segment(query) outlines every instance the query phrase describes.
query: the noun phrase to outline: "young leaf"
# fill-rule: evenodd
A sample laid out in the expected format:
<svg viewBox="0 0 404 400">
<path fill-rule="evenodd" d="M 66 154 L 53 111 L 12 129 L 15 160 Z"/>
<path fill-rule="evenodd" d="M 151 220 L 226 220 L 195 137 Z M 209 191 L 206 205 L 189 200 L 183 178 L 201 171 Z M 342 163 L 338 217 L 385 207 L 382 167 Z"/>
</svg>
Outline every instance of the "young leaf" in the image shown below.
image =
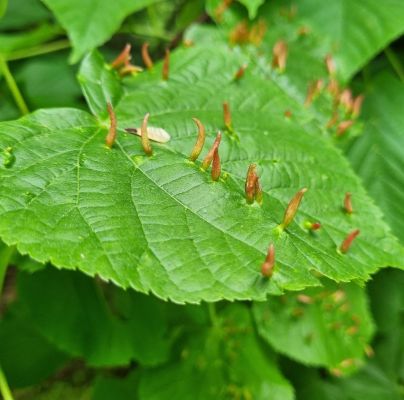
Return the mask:
<svg viewBox="0 0 404 400">
<path fill-rule="evenodd" d="M 313 288 L 297 294 L 291 294 L 263 303 L 254 303 L 254 314 L 260 335 L 278 351 L 304 364 L 327 367 L 332 370 L 338 371 L 342 374 L 353 371 L 363 364 L 364 350 L 373 333 L 374 329 L 367 302 L 366 294 L 363 289 L 354 284 L 338 285 L 329 282 L 322 288 Z"/>
<path fill-rule="evenodd" d="M 5 151 L 0 172 L 0 234 L 7 244 L 17 244 L 19 251 L 43 262 L 50 260 L 57 266 L 79 269 L 91 275 L 97 274 L 118 284 L 179 302 L 197 302 L 201 300 L 238 299 L 264 300 L 268 293 L 277 294 L 284 290 L 297 290 L 320 283 L 311 270 L 337 281 L 366 280 L 372 272 L 386 265 L 403 266 L 402 249 L 381 219 L 380 212 L 372 203 L 341 153 L 325 140 L 317 126 L 305 124 L 305 108 L 296 106 L 296 120 L 284 119 L 284 111 L 289 108 L 291 99 L 274 83 L 250 73 L 234 84 L 234 66 L 240 64 L 240 56 L 220 45 L 185 49 L 172 53 L 170 81 L 161 82 L 161 63 L 155 66 L 156 73 L 147 72 L 126 82 L 121 100 L 115 108 L 118 122 L 118 138 L 113 149 L 107 149 L 103 143 L 109 126 L 84 112 L 71 109 L 39 111 L 18 121 L 0 124 L 0 145 Z M 216 183 L 196 165 L 186 161 L 195 141 L 194 116 L 204 123 L 207 133 L 206 152 L 223 123 L 222 104 L 230 98 L 235 134 L 225 133 L 221 144 L 222 178 Z M 172 137 L 166 145 L 155 144 L 152 158 L 145 155 L 138 137 L 125 134 L 122 128 L 140 126 L 143 116 L 150 112 L 150 125 L 164 128 Z M 251 162 L 258 163 L 264 195 L 262 207 L 250 207 L 244 200 L 245 171 Z M 293 221 L 281 235 L 278 229 L 289 201 L 303 186 L 309 189 Z M 275 243 L 277 258 L 272 279 L 262 279 L 260 268 L 265 258 L 269 243 Z M 361 233 L 346 255 L 337 251 L 346 235 L 354 229 L 360 229 Z M 341 205 L 347 190 L 355 197 L 355 213 L 347 217 Z M 320 221 L 323 228 L 313 236 L 302 226 L 306 220 Z M 102 89 L 84 84 L 84 90 L 101 105 Z M 96 55 L 85 60 L 98 65 L 81 69 L 97 70 L 102 60 Z M 11 165 L 6 163 L 7 149 L 11 149 L 15 162 Z"/>
</svg>

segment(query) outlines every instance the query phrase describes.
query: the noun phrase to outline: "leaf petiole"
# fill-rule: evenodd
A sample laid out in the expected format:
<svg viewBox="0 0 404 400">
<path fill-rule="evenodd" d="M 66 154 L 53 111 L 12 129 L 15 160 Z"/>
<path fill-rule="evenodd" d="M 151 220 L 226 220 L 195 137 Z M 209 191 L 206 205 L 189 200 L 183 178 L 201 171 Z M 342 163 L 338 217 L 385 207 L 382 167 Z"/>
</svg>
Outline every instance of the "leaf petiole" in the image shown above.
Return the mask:
<svg viewBox="0 0 404 400">
<path fill-rule="evenodd" d="M 0 55 L 0 72 L 4 75 L 7 85 L 10 90 L 17 105 L 22 115 L 28 114 L 29 112 L 28 108 L 21 93 L 13 76 L 10 70 L 6 61 L 2 55 Z"/>
</svg>

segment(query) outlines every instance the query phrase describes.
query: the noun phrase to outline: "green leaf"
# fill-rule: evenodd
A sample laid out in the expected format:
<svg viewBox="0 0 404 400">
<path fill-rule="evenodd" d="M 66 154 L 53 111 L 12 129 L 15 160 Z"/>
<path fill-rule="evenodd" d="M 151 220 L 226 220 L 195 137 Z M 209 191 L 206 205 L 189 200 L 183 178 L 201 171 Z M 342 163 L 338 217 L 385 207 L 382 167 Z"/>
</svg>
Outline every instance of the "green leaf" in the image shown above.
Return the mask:
<svg viewBox="0 0 404 400">
<path fill-rule="evenodd" d="M 242 61 L 236 53 L 219 46 L 184 49 L 172 54 L 170 80 L 164 83 L 160 77 L 161 65 L 156 65 L 153 71 L 125 81 L 124 94 L 116 108 L 120 138 L 111 151 L 104 144 L 109 122 L 100 122 L 86 113 L 71 109 L 40 111 L 21 120 L 0 125 L 0 146 L 4 149 L 11 147 L 16 161 L 0 169 L 1 193 L 11 193 L 0 200 L 0 233 L 7 244 L 17 243 L 19 250 L 42 262 L 50 261 L 56 266 L 79 269 L 91 275 L 97 274 L 120 285 L 180 302 L 197 302 L 201 300 L 238 299 L 265 300 L 267 293 L 278 294 L 284 290 L 296 290 L 319 284 L 315 271 L 336 281 L 366 280 L 372 272 L 385 265 L 402 266 L 402 249 L 381 220 L 379 211 L 369 199 L 341 153 L 322 137 L 322 132 L 312 124 L 305 124 L 305 110 L 296 105 L 295 117 L 290 120 L 282 116 L 292 101 L 271 81 L 263 80 L 252 73 L 236 84 L 232 76 Z M 210 147 L 217 130 L 223 128 L 222 102 L 229 99 L 237 136 L 224 133 L 220 151 L 223 171 L 221 181 L 212 182 L 210 175 L 186 160 L 196 140 L 196 129 L 190 117 L 198 117 L 206 126 L 208 136 L 205 151 Z M 151 112 L 150 125 L 163 127 L 173 136 L 167 145 L 154 145 L 154 157 L 145 156 L 138 137 L 124 134 L 123 128 L 139 126 L 146 112 Z M 257 162 L 265 194 L 263 206 L 248 206 L 244 199 L 244 178 L 250 162 Z M 277 227 L 292 196 L 304 186 L 309 188 L 294 222 L 281 235 Z M 260 269 L 271 241 L 276 245 L 276 272 L 271 280 L 262 279 Z M 362 231 L 347 255 L 340 254 L 337 250 L 346 235 L 356 227 Z M 341 209 L 346 190 L 352 192 L 355 212 L 349 216 Z M 323 228 L 316 236 L 301 227 L 306 220 L 321 221 Z M 99 93 L 86 84 L 83 90 L 98 100 Z M 86 62 L 99 64 L 99 57 L 90 57 Z M 90 69 L 104 68 L 103 63 Z"/>
<path fill-rule="evenodd" d="M 404 210 L 401 206 L 404 202 L 404 177 L 403 173 L 404 167 L 404 137 L 402 133 L 402 128 L 404 121 L 401 105 L 404 100 L 404 84 L 388 73 L 381 73 L 370 82 L 366 95 L 366 99 L 364 104 L 363 117 L 366 122 L 364 134 L 356 140 L 348 151 L 348 156 L 354 168 L 361 177 L 367 189 L 383 211 L 395 234 L 404 242 Z"/>
<path fill-rule="evenodd" d="M 106 105 L 109 101 L 113 106 L 117 105 L 120 100 L 123 93 L 123 90 L 116 71 L 111 69 L 104 61 L 104 59 L 98 51 L 92 51 L 84 60 L 80 68 L 78 79 L 81 85 L 83 93 L 91 112 L 95 115 L 107 116 Z"/>
<path fill-rule="evenodd" d="M 293 399 L 293 389 L 280 373 L 271 355 L 265 352 L 254 333 L 249 312 L 245 307 L 238 305 L 228 306 L 219 316 L 216 325 L 197 331 L 182 341 L 174 362 L 161 367 L 142 371 L 139 384 L 139 399 L 144 400 L 162 400 L 175 398 L 180 399 L 188 399 L 191 392 L 194 399 L 213 399 L 236 398 L 275 400 L 286 400 Z"/>
<path fill-rule="evenodd" d="M 336 378 L 321 379 L 319 372 L 313 369 L 297 370 L 296 375 L 297 379 L 294 383 L 298 400 L 361 400 L 365 399 L 370 400 L 402 400 L 402 395 L 399 386 L 393 383 L 386 375 L 382 369 L 372 364 L 369 364 L 356 374 L 348 377 L 336 379 Z"/>
<path fill-rule="evenodd" d="M 254 19 L 257 15 L 258 10 L 261 5 L 264 4 L 265 0 L 237 0 L 246 7 L 248 11 L 249 17 L 251 20 Z"/>
<path fill-rule="evenodd" d="M 329 282 L 322 288 L 309 289 L 296 295 L 288 295 L 262 303 L 254 303 L 254 314 L 260 335 L 279 352 L 284 354 L 304 364 L 327 367 L 345 373 L 351 372 L 363 364 L 364 348 L 369 342 L 374 330 L 372 321 L 368 308 L 366 294 L 363 289 L 354 284 L 338 285 Z"/>
<path fill-rule="evenodd" d="M 8 0 L 0 0 L 0 17 L 1 19 L 4 15 L 7 9 L 8 4 Z"/>
<path fill-rule="evenodd" d="M 146 365 L 157 365 L 167 359 L 171 341 L 167 335 L 167 316 L 168 304 L 160 302 L 154 298 L 138 294 L 132 291 L 126 292 L 110 287 L 103 288 L 102 284 L 98 283 L 83 275 L 70 271 L 58 271 L 48 268 L 33 274 L 21 273 L 19 279 L 19 298 L 26 308 L 33 325 L 46 338 L 58 348 L 74 356 L 83 357 L 91 366 L 111 366 L 128 364 L 132 359 Z"/>
<path fill-rule="evenodd" d="M 67 355 L 57 349 L 42 336 L 37 331 L 29 322 L 25 317 L 21 307 L 13 304 L 3 319 L 0 319 L 0 360 L 9 384 L 13 387 L 22 387 L 32 385 L 37 383 L 48 377 L 67 360 Z"/>
<path fill-rule="evenodd" d="M 111 377 L 101 377 L 97 378 L 94 384 L 93 393 L 91 399 L 94 400 L 127 400 L 129 399 L 138 400 L 137 392 L 138 376 L 137 372 L 132 372 L 123 378 Z"/>
<path fill-rule="evenodd" d="M 387 0 L 383 2 L 376 0 L 357 1 L 341 0 L 330 2 L 325 6 L 323 0 L 303 0 L 298 3 L 298 20 L 307 21 L 315 32 L 327 38 L 335 56 L 340 75 L 345 80 L 349 79 L 390 42 L 401 35 L 404 31 L 404 3 L 400 0 Z"/>
<path fill-rule="evenodd" d="M 106 41 L 117 31 L 125 17 L 134 12 L 153 4 L 157 0 L 116 0 L 112 2 L 109 0 L 98 0 L 96 6 L 92 0 L 43 0 L 55 15 L 61 25 L 65 28 L 73 46 L 73 51 L 71 57 L 71 62 L 77 62 L 88 51 L 102 44 Z"/>
</svg>

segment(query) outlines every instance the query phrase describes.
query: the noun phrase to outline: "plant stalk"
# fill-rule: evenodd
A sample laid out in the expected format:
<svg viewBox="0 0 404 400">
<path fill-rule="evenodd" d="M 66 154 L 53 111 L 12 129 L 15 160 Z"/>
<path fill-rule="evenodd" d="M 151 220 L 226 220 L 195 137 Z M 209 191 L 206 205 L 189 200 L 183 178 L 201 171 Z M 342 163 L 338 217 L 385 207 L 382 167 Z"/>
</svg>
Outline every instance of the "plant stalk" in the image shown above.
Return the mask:
<svg viewBox="0 0 404 400">
<path fill-rule="evenodd" d="M 29 113 L 28 108 L 18 87 L 16 82 L 10 70 L 6 61 L 2 55 L 0 55 L 0 71 L 4 76 L 9 89 L 10 90 L 17 105 L 22 115 L 25 115 Z"/>
<path fill-rule="evenodd" d="M 9 386 L 3 371 L 0 364 L 0 392 L 4 400 L 14 400 Z"/>
<path fill-rule="evenodd" d="M 45 45 L 31 47 L 26 49 L 19 50 L 11 53 L 7 55 L 7 61 L 13 61 L 27 58 L 45 54 L 69 48 L 71 47 L 69 40 L 65 39 L 60 40 L 44 44 Z"/>
</svg>

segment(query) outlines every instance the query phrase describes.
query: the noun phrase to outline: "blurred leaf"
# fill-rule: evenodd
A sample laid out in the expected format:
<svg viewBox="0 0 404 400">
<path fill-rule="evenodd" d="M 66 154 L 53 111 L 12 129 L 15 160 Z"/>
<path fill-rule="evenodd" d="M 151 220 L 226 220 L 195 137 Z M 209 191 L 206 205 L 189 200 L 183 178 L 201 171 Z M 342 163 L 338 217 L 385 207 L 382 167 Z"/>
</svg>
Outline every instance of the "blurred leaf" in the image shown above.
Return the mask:
<svg viewBox="0 0 404 400">
<path fill-rule="evenodd" d="M 265 303 L 254 303 L 254 314 L 260 335 L 279 352 L 307 365 L 324 366 L 330 369 L 335 369 L 343 373 L 349 373 L 356 369 L 363 364 L 364 348 L 369 342 L 374 330 L 372 321 L 368 308 L 366 294 L 363 289 L 354 284 L 344 285 L 337 285 L 327 281 L 323 288 L 308 289 L 296 295 L 289 294 L 279 298 L 272 298 Z"/>
<path fill-rule="evenodd" d="M 62 26 L 65 28 L 73 46 L 73 51 L 71 57 L 71 62 L 77 62 L 88 51 L 102 44 L 112 36 L 117 31 L 125 17 L 132 13 L 148 6 L 156 2 L 156 0 L 116 0 L 112 2 L 109 0 L 97 0 L 96 8 L 93 0 L 43 0 L 46 5 L 51 9 Z"/>
<path fill-rule="evenodd" d="M 57 36 L 60 32 L 60 28 L 54 25 L 44 24 L 36 28 L 29 30 L 23 31 L 16 33 L 0 34 L 0 53 L 6 55 L 14 51 L 19 50 L 41 44 Z"/>
<path fill-rule="evenodd" d="M 71 106 L 80 107 L 81 90 L 75 77 L 75 71 L 73 67 L 67 64 L 66 58 L 64 54 L 50 55 L 31 59 L 26 61 L 16 74 L 17 79 L 31 110 L 34 110 L 38 108 L 63 106 L 67 107 Z"/>
<path fill-rule="evenodd" d="M 0 17 L 1 19 L 4 15 L 6 11 L 8 4 L 8 0 L 0 0 Z"/>
<path fill-rule="evenodd" d="M 57 271 L 51 268 L 31 274 L 21 273 L 19 277 L 19 297 L 26 308 L 33 325 L 54 345 L 71 355 L 85 358 L 90 366 L 105 366 L 124 365 L 135 359 L 145 365 L 155 365 L 167 360 L 171 340 L 167 335 L 167 305 L 150 296 L 139 295 L 132 291 L 124 292 L 117 289 L 104 293 L 98 284 L 86 276 L 70 271 Z"/>
<path fill-rule="evenodd" d="M 7 6 L 5 15 L 0 21 L 0 31 L 22 29 L 31 27 L 34 25 L 51 19 L 52 15 L 50 13 L 44 6 L 40 0 L 14 0 L 8 1 L 8 6 L 6 1 L 2 0 Z"/>
<path fill-rule="evenodd" d="M 138 372 L 131 372 L 130 374 L 122 378 L 112 377 L 101 377 L 96 380 L 93 389 L 92 400 L 138 400 L 139 398 L 137 394 L 138 376 Z"/>
<path fill-rule="evenodd" d="M 12 306 L 4 318 L 0 320 L 0 360 L 9 384 L 13 387 L 22 387 L 32 385 L 37 383 L 48 377 L 67 360 L 67 356 L 62 352 L 58 350 L 43 337 L 41 336 L 29 321 L 24 316 L 19 306 Z"/>
<path fill-rule="evenodd" d="M 162 367 L 146 370 L 141 373 L 139 387 L 139 396 L 141 400 L 189 399 L 190 393 L 195 400 L 237 398 L 260 400 L 288 400 L 294 398 L 292 388 L 278 370 L 272 355 L 266 354 L 260 345 L 254 333 L 249 312 L 245 307 L 238 305 L 230 305 L 219 316 L 218 325 L 203 329 L 182 340 L 176 356 L 176 360 Z"/>
<path fill-rule="evenodd" d="M 348 156 L 354 168 L 364 181 L 365 186 L 371 195 L 376 201 L 384 213 L 394 232 L 404 243 L 404 201 L 404 137 L 403 133 L 404 117 L 401 106 L 404 101 L 404 84 L 388 73 L 380 73 L 368 84 L 362 117 L 365 121 L 365 132 L 353 144 L 348 151 Z"/>
</svg>

